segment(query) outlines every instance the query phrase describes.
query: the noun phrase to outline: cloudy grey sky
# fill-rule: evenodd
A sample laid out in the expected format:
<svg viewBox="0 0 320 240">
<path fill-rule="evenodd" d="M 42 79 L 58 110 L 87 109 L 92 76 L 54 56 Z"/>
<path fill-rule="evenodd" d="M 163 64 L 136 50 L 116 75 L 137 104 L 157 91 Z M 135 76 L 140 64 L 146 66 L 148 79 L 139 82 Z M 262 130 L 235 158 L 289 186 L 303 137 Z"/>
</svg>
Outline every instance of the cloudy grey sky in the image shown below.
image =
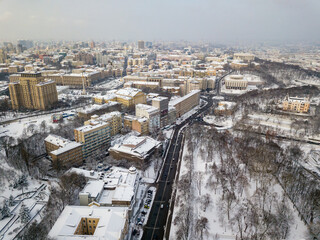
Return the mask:
<svg viewBox="0 0 320 240">
<path fill-rule="evenodd" d="M 320 41 L 320 0 L 0 0 L 0 41 L 21 39 L 62 40 L 135 40 L 139 39 L 152 40 L 189 40 L 193 41 L 204 40 L 216 42 L 233 41 Z"/>
</svg>

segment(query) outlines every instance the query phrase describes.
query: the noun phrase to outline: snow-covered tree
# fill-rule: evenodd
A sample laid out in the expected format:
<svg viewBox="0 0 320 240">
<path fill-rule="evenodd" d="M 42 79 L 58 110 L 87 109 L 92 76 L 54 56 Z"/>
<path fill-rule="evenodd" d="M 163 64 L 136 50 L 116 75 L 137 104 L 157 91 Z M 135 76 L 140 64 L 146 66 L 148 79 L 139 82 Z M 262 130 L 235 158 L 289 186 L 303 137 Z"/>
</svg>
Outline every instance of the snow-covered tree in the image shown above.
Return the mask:
<svg viewBox="0 0 320 240">
<path fill-rule="evenodd" d="M 14 206 L 15 205 L 15 201 L 13 196 L 11 195 L 10 194 L 9 201 L 9 206 Z"/>
<path fill-rule="evenodd" d="M 29 209 L 23 202 L 20 209 L 20 214 L 21 222 L 25 224 L 26 223 L 30 220 L 31 216 L 30 215 Z"/>
<path fill-rule="evenodd" d="M 3 208 L 1 210 L 1 219 L 8 217 L 12 216 L 11 215 L 11 213 L 8 205 L 8 201 L 6 200 L 5 200 Z"/>
</svg>

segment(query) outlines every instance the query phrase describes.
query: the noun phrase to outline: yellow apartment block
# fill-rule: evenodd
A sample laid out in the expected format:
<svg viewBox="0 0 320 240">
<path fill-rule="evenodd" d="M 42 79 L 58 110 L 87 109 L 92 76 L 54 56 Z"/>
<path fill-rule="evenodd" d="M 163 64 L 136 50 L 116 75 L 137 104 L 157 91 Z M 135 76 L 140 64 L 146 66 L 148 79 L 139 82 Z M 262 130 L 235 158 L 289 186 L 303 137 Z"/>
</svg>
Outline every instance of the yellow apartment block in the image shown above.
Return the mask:
<svg viewBox="0 0 320 240">
<path fill-rule="evenodd" d="M 74 142 L 56 135 L 50 134 L 45 140 L 45 146 L 47 154 L 52 158 L 53 163 L 57 163 L 58 162 L 63 166 L 69 167 L 72 166 L 77 166 L 83 164 L 82 146 L 80 143 Z"/>
<path fill-rule="evenodd" d="M 119 133 L 121 133 L 120 132 L 122 128 L 122 116 L 120 112 L 119 111 L 115 111 L 113 112 L 107 113 L 100 116 L 100 117 L 96 115 L 91 116 L 91 119 L 85 122 L 84 125 L 89 125 L 97 121 L 102 122 L 100 121 L 105 122 L 110 124 L 110 132 L 111 136 L 113 136 Z"/>
<path fill-rule="evenodd" d="M 93 99 L 95 103 L 100 104 L 107 103 L 110 101 L 115 101 L 120 103 L 125 107 L 132 107 L 140 103 L 146 103 L 146 94 L 139 89 L 133 88 L 124 88 L 112 93 L 110 93 L 106 95 L 102 96 L 95 96 Z"/>
<path fill-rule="evenodd" d="M 54 104 L 58 102 L 58 96 L 56 88 L 56 83 L 50 80 L 46 82 L 40 73 L 22 73 L 19 78 L 19 82 L 13 82 L 9 83 L 9 91 L 13 109 L 25 108 L 30 109 L 35 109 L 44 110 L 50 108 L 54 106 Z"/>
<path fill-rule="evenodd" d="M 131 115 L 125 115 L 124 118 L 124 127 L 138 132 L 142 135 L 148 135 L 149 133 L 149 120 L 145 117 L 139 117 Z"/>
<path fill-rule="evenodd" d="M 310 104 L 309 98 L 290 97 L 287 95 L 285 99 L 282 102 L 283 110 L 286 111 L 291 111 L 301 113 L 307 113 L 309 112 Z"/>
</svg>

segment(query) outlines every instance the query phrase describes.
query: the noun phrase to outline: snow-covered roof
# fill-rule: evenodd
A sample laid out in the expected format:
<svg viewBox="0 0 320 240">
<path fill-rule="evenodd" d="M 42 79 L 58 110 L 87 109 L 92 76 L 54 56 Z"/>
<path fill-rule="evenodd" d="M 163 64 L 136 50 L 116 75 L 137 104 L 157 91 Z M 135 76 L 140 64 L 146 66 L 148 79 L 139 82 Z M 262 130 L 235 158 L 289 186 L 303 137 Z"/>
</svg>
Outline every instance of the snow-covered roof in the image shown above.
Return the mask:
<svg viewBox="0 0 320 240">
<path fill-rule="evenodd" d="M 200 90 L 194 90 L 192 91 L 186 95 L 182 97 L 173 99 L 174 100 L 170 100 L 169 105 L 175 106 L 177 104 L 182 102 L 192 96 L 192 95 L 200 93 Z"/>
<path fill-rule="evenodd" d="M 81 132 L 87 132 L 98 128 L 103 126 L 105 127 L 109 126 L 109 123 L 104 122 L 100 122 L 94 125 L 85 125 L 81 127 L 74 129 Z"/>
<path fill-rule="evenodd" d="M 98 198 L 98 197 L 103 189 L 105 182 L 100 180 L 96 180 L 94 181 L 88 181 L 86 185 L 82 191 L 81 190 L 80 194 L 88 194 L 93 198 Z"/>
<path fill-rule="evenodd" d="M 108 121 L 112 119 L 114 117 L 121 117 L 121 113 L 118 111 L 115 111 L 101 115 L 98 119 L 99 120 L 104 121 Z"/>
<path fill-rule="evenodd" d="M 58 155 L 64 153 L 73 149 L 81 146 L 83 144 L 76 142 L 71 142 L 65 145 L 65 146 L 51 152 L 51 154 Z"/>
<path fill-rule="evenodd" d="M 118 240 L 121 236 L 124 229 L 127 218 L 128 207 L 100 207 L 94 205 L 90 206 L 66 206 L 49 233 L 49 237 L 59 240 L 74 239 Z M 93 235 L 76 235 L 74 234 L 82 218 L 93 218 L 100 219 Z"/>
<path fill-rule="evenodd" d="M 113 150 L 113 151 L 126 153 L 138 157 L 142 159 L 146 158 L 150 152 L 161 144 L 162 143 L 156 140 L 155 140 L 150 137 L 146 136 L 139 137 L 135 136 L 129 136 L 128 138 L 124 139 L 124 141 L 120 144 L 116 144 L 112 147 L 109 148 L 109 150 Z"/>
<path fill-rule="evenodd" d="M 99 110 L 106 109 L 111 106 L 119 104 L 119 103 L 112 101 L 108 101 L 110 102 L 101 105 L 95 104 L 94 104 L 89 107 L 84 108 L 86 109 L 80 110 L 78 112 L 87 114 L 92 113 Z"/>
<path fill-rule="evenodd" d="M 60 136 L 52 134 L 49 134 L 45 139 L 45 141 L 55 145 L 55 146 L 62 147 L 66 146 L 67 144 L 71 142 L 69 139 L 66 139 Z"/>
<path fill-rule="evenodd" d="M 123 89 L 119 89 L 116 93 L 117 95 L 126 96 L 133 97 L 137 95 L 137 94 L 142 92 L 141 90 L 134 88 L 121 88 Z"/>
<path fill-rule="evenodd" d="M 153 106 L 144 104 L 137 104 L 136 106 L 136 110 L 138 109 L 143 110 L 149 113 L 150 114 L 159 112 L 159 109 Z"/>
</svg>

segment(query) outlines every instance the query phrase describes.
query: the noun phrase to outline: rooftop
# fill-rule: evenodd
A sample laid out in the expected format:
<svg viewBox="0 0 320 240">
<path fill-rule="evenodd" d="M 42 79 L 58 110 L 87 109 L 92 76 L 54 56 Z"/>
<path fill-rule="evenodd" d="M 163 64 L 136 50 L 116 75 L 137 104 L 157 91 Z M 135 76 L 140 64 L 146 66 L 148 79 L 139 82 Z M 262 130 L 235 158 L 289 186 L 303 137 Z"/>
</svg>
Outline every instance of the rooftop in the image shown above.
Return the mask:
<svg viewBox="0 0 320 240">
<path fill-rule="evenodd" d="M 137 94 L 142 92 L 141 90 L 134 88 L 121 88 L 123 89 L 119 89 L 116 93 L 117 95 L 126 96 L 133 97 L 137 95 Z"/>
<path fill-rule="evenodd" d="M 112 147 L 109 148 L 109 150 L 113 151 L 126 153 L 137 157 L 141 159 L 145 159 L 150 153 L 155 148 L 157 147 L 162 143 L 150 137 L 144 136 L 143 137 L 129 136 L 121 143 L 123 144 L 116 144 Z"/>
<path fill-rule="evenodd" d="M 98 124 L 92 125 L 85 125 L 81 127 L 74 129 L 81 132 L 87 132 L 92 130 L 97 129 L 100 127 L 104 126 L 105 127 L 109 126 L 109 123 L 103 122 L 99 122 Z"/>
<path fill-rule="evenodd" d="M 118 240 L 121 236 L 127 220 L 128 207 L 100 207 L 93 205 L 91 206 L 66 206 L 49 233 L 49 237 L 59 240 L 74 239 Z M 74 235 L 79 223 L 82 218 L 95 218 L 100 220 L 93 235 Z"/>
<path fill-rule="evenodd" d="M 177 104 L 182 102 L 192 96 L 192 95 L 200 93 L 200 90 L 194 90 L 192 91 L 186 95 L 182 97 L 178 98 L 173 99 L 175 100 L 170 100 L 169 105 L 172 105 L 173 106 Z"/>
</svg>

